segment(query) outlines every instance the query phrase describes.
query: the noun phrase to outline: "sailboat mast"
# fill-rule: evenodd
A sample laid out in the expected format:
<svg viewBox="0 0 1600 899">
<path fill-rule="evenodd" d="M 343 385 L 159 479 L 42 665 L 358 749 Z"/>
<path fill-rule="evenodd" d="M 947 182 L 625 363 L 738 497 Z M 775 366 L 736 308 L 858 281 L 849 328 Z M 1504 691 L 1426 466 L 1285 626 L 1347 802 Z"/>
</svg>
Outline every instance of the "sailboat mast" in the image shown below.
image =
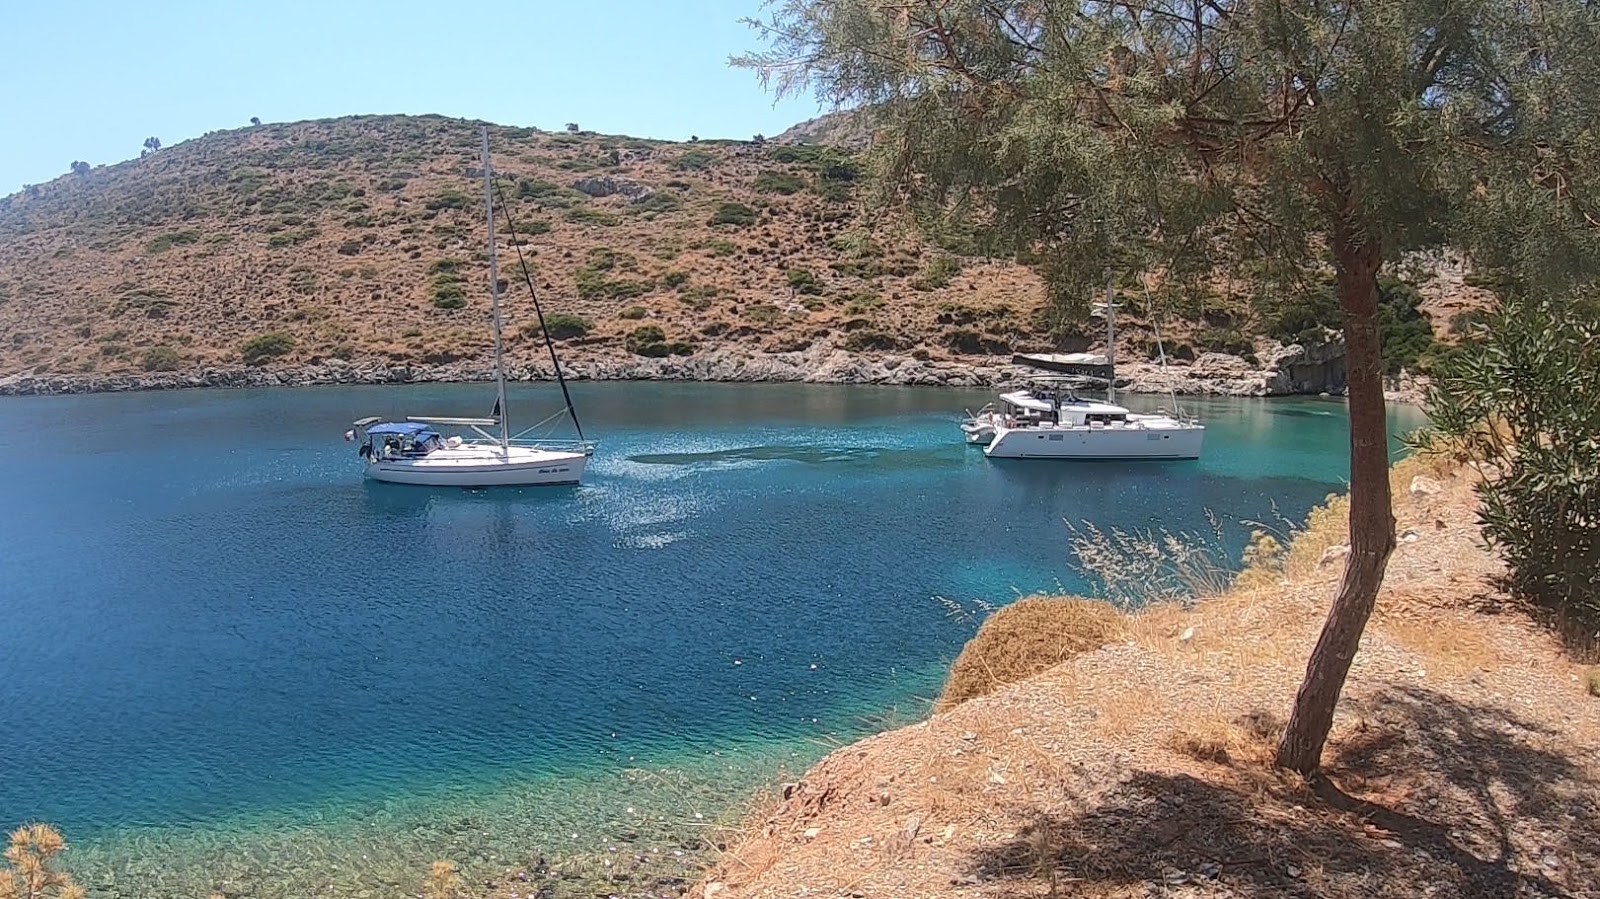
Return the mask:
<svg viewBox="0 0 1600 899">
<path fill-rule="evenodd" d="M 495 231 L 492 170 L 487 126 L 482 128 L 482 138 L 488 234 L 490 281 L 493 315 L 495 363 L 497 386 L 497 405 L 502 451 L 509 447 L 509 429 L 503 356 L 502 325 Z"/>
<path fill-rule="evenodd" d="M 1115 307 L 1114 272 L 1108 268 L 1105 308 L 1105 315 L 1107 323 L 1107 356 L 1109 371 L 1107 394 L 1109 402 L 1115 403 L 1115 377 L 1116 355 L 1115 332 Z"/>
</svg>

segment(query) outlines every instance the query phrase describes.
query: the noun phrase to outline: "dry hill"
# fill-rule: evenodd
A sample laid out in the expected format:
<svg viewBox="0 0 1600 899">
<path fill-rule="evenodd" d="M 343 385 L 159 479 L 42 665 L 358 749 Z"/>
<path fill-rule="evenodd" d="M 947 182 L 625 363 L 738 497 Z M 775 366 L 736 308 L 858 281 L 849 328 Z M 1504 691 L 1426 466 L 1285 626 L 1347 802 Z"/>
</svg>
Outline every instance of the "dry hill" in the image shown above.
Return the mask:
<svg viewBox="0 0 1600 899">
<path fill-rule="evenodd" d="M 476 124 L 442 117 L 358 117 L 219 132 L 124 163 L 65 176 L 0 201 L 0 373 L 98 373 L 237 365 L 247 342 L 271 334 L 289 335 L 284 355 L 272 357 L 273 341 L 256 344 L 259 358 L 286 364 L 330 357 L 436 362 L 484 355 L 489 345 L 481 172 Z M 844 154 L 782 143 L 668 143 L 602 135 L 496 127 L 491 132 L 498 174 L 547 311 L 586 319 L 566 322 L 560 334 L 579 343 L 658 353 L 694 353 L 726 343 L 775 352 L 827 342 L 852 350 L 980 351 L 1038 339 L 1032 313 L 1042 298 L 1036 278 L 1015 264 L 960 257 L 863 220 L 854 201 L 856 167 Z M 534 359 L 534 315 L 502 221 L 502 276 L 510 282 L 508 313 L 514 359 Z"/>
<path fill-rule="evenodd" d="M 252 127 L 212 134 L 123 163 L 71 173 L 0 200 L 0 376 L 110 375 L 234 368 L 246 363 L 293 367 L 328 359 L 411 364 L 486 359 L 489 343 L 478 124 L 444 117 L 371 116 Z M 862 210 L 852 156 L 798 141 L 827 139 L 858 147 L 860 132 L 833 116 L 801 125 L 781 141 L 672 143 L 603 135 L 493 126 L 496 168 L 547 311 L 563 317 L 554 334 L 572 345 L 567 359 L 794 351 L 808 348 L 941 359 L 1047 348 L 1086 349 L 1100 330 L 1085 323 L 1049 324 L 1039 279 L 1015 263 L 972 255 L 971 241 L 954 236 L 938 247 Z M 1198 301 L 1191 321 L 1169 321 L 1170 333 L 1193 352 L 1221 350 L 1247 355 L 1264 327 L 1242 297 L 1224 295 Z M 501 233 L 514 366 L 538 360 L 537 329 L 508 235 Z M 1425 289 L 1439 332 L 1463 293 L 1458 272 Z M 1147 350 L 1137 313 L 1127 315 L 1125 354 Z"/>
</svg>

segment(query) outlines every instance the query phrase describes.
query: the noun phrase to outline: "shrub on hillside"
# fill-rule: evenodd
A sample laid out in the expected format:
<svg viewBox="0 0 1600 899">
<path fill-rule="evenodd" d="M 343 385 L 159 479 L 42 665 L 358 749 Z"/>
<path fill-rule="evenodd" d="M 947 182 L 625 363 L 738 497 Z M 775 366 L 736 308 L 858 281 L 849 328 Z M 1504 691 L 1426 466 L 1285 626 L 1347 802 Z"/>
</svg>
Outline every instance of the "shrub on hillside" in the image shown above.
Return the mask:
<svg viewBox="0 0 1600 899">
<path fill-rule="evenodd" d="M 807 269 L 799 268 L 789 270 L 786 275 L 788 286 L 797 293 L 809 295 L 819 295 L 825 290 L 825 284 L 816 274 Z"/>
<path fill-rule="evenodd" d="M 745 204 L 733 202 L 727 202 L 720 205 L 709 219 L 709 225 L 731 225 L 743 227 L 757 224 L 760 215 L 753 209 Z"/>
<path fill-rule="evenodd" d="M 754 183 L 754 189 L 758 192 L 785 195 L 791 195 L 802 191 L 806 186 L 804 180 L 790 173 L 774 171 L 762 171 L 757 176 Z"/>
<path fill-rule="evenodd" d="M 646 317 L 648 310 L 641 306 L 630 306 L 622 310 L 618 313 L 618 317 L 625 320 L 639 320 Z"/>
<path fill-rule="evenodd" d="M 172 371 L 178 369 L 181 364 L 181 356 L 174 348 L 161 346 L 149 349 L 144 355 L 141 363 L 143 370 L 148 372 L 163 371 Z"/>
<path fill-rule="evenodd" d="M 919 276 L 909 283 L 912 288 L 919 291 L 929 291 L 946 287 L 961 269 L 961 263 L 953 257 L 941 255 L 934 258 Z"/>
<path fill-rule="evenodd" d="M 566 220 L 577 224 L 607 227 L 615 226 L 621 222 L 618 216 L 613 213 L 600 209 L 585 206 L 569 209 L 563 214 Z"/>
<path fill-rule="evenodd" d="M 1481 336 L 1465 345 L 1435 374 L 1426 403 L 1432 428 L 1412 440 L 1418 447 L 1450 451 L 1462 458 L 1487 462 L 1485 478 L 1479 485 L 1479 521 L 1486 540 L 1502 552 L 1509 567 L 1508 587 L 1568 621 L 1585 623 L 1590 632 L 1600 621 L 1600 455 L 1595 444 L 1600 428 L 1600 296 L 1570 298 L 1513 298 L 1488 319 Z"/>
<path fill-rule="evenodd" d="M 281 332 L 271 332 L 254 337 L 241 346 L 241 356 L 246 363 L 254 365 L 289 354 L 295 348 L 296 342 L 291 335 Z"/>
<path fill-rule="evenodd" d="M 688 171 L 702 171 L 710 168 L 715 164 L 716 158 L 713 154 L 707 151 L 696 149 L 692 149 L 681 154 L 673 164 L 676 169 Z"/>
<path fill-rule="evenodd" d="M 566 313 L 552 313 L 544 317 L 545 330 L 553 340 L 563 340 L 585 336 L 593 327 L 592 322 L 580 316 Z M 542 336 L 538 322 L 531 322 L 523 328 L 524 335 L 531 338 Z"/>
<path fill-rule="evenodd" d="M 181 230 L 167 233 L 153 239 L 146 244 L 146 250 L 152 254 L 158 254 L 166 252 L 176 246 L 196 244 L 200 239 L 199 232 L 192 230 Z"/>
</svg>

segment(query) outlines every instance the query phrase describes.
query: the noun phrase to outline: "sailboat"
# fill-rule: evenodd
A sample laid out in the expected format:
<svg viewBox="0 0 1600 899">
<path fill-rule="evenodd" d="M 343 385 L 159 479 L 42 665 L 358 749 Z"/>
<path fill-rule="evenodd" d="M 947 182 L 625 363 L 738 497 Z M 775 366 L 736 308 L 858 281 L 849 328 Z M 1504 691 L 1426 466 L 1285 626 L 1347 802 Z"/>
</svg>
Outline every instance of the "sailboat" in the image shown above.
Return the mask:
<svg viewBox="0 0 1600 899">
<path fill-rule="evenodd" d="M 502 333 L 501 294 L 495 236 L 493 173 L 487 127 L 482 132 L 497 394 L 492 414 L 485 418 L 410 416 L 399 422 L 376 417 L 360 418 L 344 436 L 347 441 L 359 441 L 366 476 L 378 481 L 403 484 L 476 488 L 495 486 L 554 486 L 579 484 L 596 444 L 585 439 L 547 328 L 535 293 L 533 299 L 568 414 L 578 435 L 576 440 L 529 439 L 526 434 L 533 429 L 512 435 L 507 414 L 505 370 Z M 467 428 L 472 434 L 445 436 L 441 429 Z M 532 295 L 532 283 L 524 263 L 523 274 Z"/>
<path fill-rule="evenodd" d="M 1115 298 L 1114 281 L 1108 273 L 1106 303 L 1095 310 L 1107 321 L 1107 354 L 1015 354 L 1012 363 L 1049 374 L 1030 376 L 1030 388 L 999 395 L 1000 407 L 987 406 L 960 424 L 966 443 L 982 447 L 988 458 L 1083 460 L 1176 460 L 1199 459 L 1206 431 L 1202 424 L 1179 413 L 1172 415 L 1141 415 L 1115 403 Z M 1103 402 L 1078 397 L 1077 390 L 1104 383 L 1108 398 Z M 1164 346 L 1160 355 L 1165 368 Z"/>
</svg>

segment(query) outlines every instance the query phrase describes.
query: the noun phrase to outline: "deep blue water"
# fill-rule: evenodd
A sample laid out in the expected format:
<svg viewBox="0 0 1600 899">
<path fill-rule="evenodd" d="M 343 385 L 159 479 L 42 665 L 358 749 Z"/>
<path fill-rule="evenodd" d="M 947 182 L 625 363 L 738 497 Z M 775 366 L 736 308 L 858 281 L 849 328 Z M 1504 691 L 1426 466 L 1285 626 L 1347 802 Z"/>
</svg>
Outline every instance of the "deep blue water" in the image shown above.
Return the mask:
<svg viewBox="0 0 1600 899">
<path fill-rule="evenodd" d="M 791 741 L 855 736 L 865 716 L 931 695 L 971 627 L 950 619 L 934 597 L 997 602 L 1040 589 L 1082 589 L 1068 562 L 1065 517 L 1106 526 L 1200 528 L 1208 508 L 1225 521 L 1302 514 L 1341 485 L 1346 472 L 1346 414 L 1338 401 L 1241 400 L 1196 402 L 1210 428 L 1203 462 L 1169 464 L 992 462 L 958 442 L 957 415 L 988 398 L 973 392 L 793 385 L 579 384 L 574 389 L 588 431 L 602 443 L 581 489 L 474 492 L 368 484 L 342 431 L 363 414 L 482 414 L 492 391 L 479 385 L 182 392 L 0 400 L 0 718 L 0 826 L 48 819 L 83 840 L 131 826 L 198 826 L 253 812 L 314 819 L 336 800 L 520 775 Z M 514 386 L 513 414 L 560 408 L 550 387 Z"/>
</svg>

